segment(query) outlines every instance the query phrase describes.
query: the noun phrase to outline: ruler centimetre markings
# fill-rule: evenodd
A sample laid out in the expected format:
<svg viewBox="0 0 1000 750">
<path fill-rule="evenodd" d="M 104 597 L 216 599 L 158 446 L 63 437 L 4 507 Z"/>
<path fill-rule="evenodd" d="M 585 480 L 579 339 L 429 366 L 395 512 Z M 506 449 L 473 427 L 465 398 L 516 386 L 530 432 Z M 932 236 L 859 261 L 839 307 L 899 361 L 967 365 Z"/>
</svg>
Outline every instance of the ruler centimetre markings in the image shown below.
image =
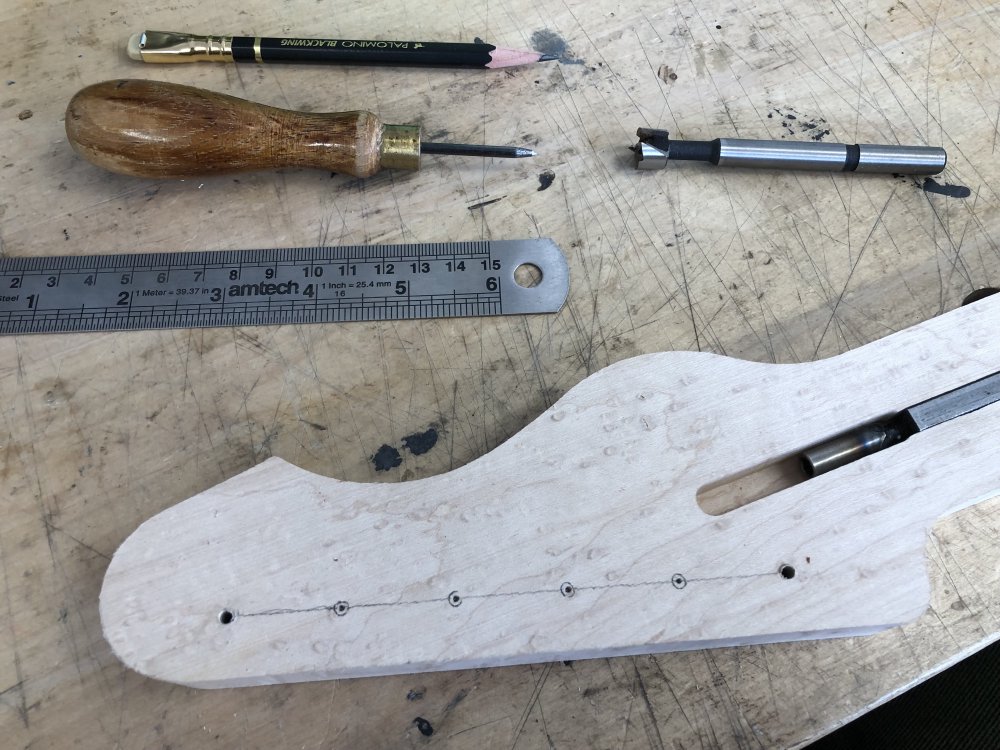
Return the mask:
<svg viewBox="0 0 1000 750">
<path fill-rule="evenodd" d="M 539 239 L 171 253 L 0 259 L 0 334 L 11 334 L 413 319 L 557 312 L 568 295 L 568 270 L 562 253 L 551 240 Z M 532 287 L 521 286 L 515 279 L 514 270 L 527 263 L 541 270 L 541 281 Z"/>
</svg>

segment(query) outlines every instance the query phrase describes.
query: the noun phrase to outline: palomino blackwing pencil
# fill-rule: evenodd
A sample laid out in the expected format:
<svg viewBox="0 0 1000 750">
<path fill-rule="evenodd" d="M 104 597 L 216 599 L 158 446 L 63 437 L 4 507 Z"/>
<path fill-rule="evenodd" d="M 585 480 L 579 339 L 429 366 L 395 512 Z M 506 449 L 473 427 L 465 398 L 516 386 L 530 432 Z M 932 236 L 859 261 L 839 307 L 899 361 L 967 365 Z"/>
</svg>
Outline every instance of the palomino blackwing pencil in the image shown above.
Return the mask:
<svg viewBox="0 0 1000 750">
<path fill-rule="evenodd" d="M 531 51 L 502 48 L 481 42 L 473 43 L 457 43 L 339 39 L 254 37 L 248 36 L 207 36 L 175 32 L 145 31 L 133 35 L 128 42 L 128 55 L 133 59 L 149 63 L 173 63 L 202 61 L 268 63 L 275 62 L 296 63 L 417 66 L 460 68 L 499 68 L 555 60 L 558 56 Z"/>
</svg>

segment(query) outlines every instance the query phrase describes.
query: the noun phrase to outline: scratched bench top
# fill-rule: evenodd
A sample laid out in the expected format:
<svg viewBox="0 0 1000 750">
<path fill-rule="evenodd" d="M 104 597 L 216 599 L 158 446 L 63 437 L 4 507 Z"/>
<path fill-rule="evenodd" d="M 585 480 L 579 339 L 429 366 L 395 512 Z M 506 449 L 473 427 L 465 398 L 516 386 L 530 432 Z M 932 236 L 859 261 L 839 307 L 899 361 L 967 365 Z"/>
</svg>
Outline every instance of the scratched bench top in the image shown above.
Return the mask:
<svg viewBox="0 0 1000 750">
<path fill-rule="evenodd" d="M 0 84 L 0 250 L 10 257 L 550 237 L 567 253 L 571 283 L 569 301 L 558 315 L 322 325 L 80 334 L 0 338 L 4 508 L 0 534 L 4 595 L 0 618 L 0 729 L 17 746 L 264 746 L 631 747 L 800 745 L 1000 635 L 1000 505 L 993 499 L 937 524 L 927 543 L 933 606 L 918 622 L 873 637 L 426 675 L 216 691 L 189 690 L 150 680 L 121 666 L 101 635 L 97 601 L 108 559 L 123 539 L 153 515 L 274 455 L 314 472 L 356 481 L 398 482 L 436 474 L 469 462 L 508 439 L 587 374 L 632 355 L 663 350 L 701 350 L 766 362 L 799 362 L 834 355 L 955 307 L 972 289 L 1000 282 L 996 62 L 987 52 L 998 31 L 991 7 L 965 3 L 805 5 L 777 0 L 737 8 L 724 2 L 542 5 L 521 0 L 448 6 L 431 13 L 420 2 L 346 3 L 333 18 L 322 5 L 287 7 L 251 0 L 230 17 L 206 5 L 152 11 L 131 0 L 111 8 L 65 3 L 45 9 L 22 3 L 9 12 L 8 59 Z M 367 181 L 299 169 L 180 181 L 150 181 L 108 174 L 79 159 L 67 145 L 62 120 L 67 101 L 85 84 L 126 76 L 195 85 L 282 107 L 320 112 L 369 108 L 387 122 L 420 122 L 428 139 L 529 145 L 539 156 L 515 161 L 426 157 L 420 172 L 383 172 Z M 147 27 L 219 33 L 467 41 L 479 36 L 495 44 L 558 54 L 559 63 L 494 71 L 278 66 L 143 66 L 124 55 L 128 35 Z M 638 127 L 665 128 L 681 139 L 737 137 L 940 145 L 949 151 L 949 167 L 936 178 L 759 172 L 677 163 L 660 172 L 635 172 L 628 149 Z"/>
</svg>

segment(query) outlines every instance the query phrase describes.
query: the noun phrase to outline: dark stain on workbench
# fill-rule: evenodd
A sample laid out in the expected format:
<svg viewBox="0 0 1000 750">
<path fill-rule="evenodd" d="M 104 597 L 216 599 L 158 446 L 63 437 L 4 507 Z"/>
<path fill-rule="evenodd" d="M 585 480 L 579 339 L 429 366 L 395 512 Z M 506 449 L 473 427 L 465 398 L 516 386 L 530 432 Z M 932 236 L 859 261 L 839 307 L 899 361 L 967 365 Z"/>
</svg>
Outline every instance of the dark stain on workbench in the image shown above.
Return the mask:
<svg viewBox="0 0 1000 750">
<path fill-rule="evenodd" d="M 402 464 L 402 459 L 398 450 L 387 444 L 383 444 L 376 453 L 371 456 L 371 460 L 375 467 L 376 471 L 387 471 Z"/>
<path fill-rule="evenodd" d="M 556 33 L 548 29 L 533 31 L 530 42 L 532 49 L 542 53 L 556 56 L 561 63 L 572 64 L 584 64 L 584 59 L 573 57 L 573 52 L 564 39 Z"/>
<path fill-rule="evenodd" d="M 553 183 L 555 179 L 555 173 L 551 170 L 545 170 L 538 176 L 539 184 L 537 191 L 543 191 L 549 188 Z"/>
<path fill-rule="evenodd" d="M 461 688 L 444 708 L 444 712 L 448 713 L 461 703 L 465 699 L 469 693 L 469 689 Z"/>
<path fill-rule="evenodd" d="M 820 141 L 831 133 L 826 120 L 820 117 L 815 118 L 806 116 L 789 107 L 780 108 L 775 107 L 766 115 L 771 120 L 776 115 L 781 118 L 781 125 L 787 131 L 787 135 L 797 136 L 805 135 L 815 141 Z"/>
<path fill-rule="evenodd" d="M 678 76 L 676 72 L 669 65 L 663 64 L 658 68 L 657 74 L 660 79 L 669 84 L 677 80 Z"/>
<path fill-rule="evenodd" d="M 966 198 L 970 196 L 972 191 L 966 186 L 947 184 L 942 185 L 932 178 L 929 177 L 924 180 L 922 188 L 927 193 L 937 194 L 955 198 Z"/>
<path fill-rule="evenodd" d="M 500 196 L 500 197 L 484 201 L 471 205 L 467 207 L 470 211 L 483 208 L 484 207 L 498 202 L 502 200 L 505 196 Z"/>
<path fill-rule="evenodd" d="M 439 436 L 437 429 L 432 425 L 425 431 L 412 434 L 402 438 L 403 447 L 415 455 L 421 455 L 426 453 L 432 449 L 437 443 Z"/>
<path fill-rule="evenodd" d="M 440 435 L 438 425 L 434 424 L 429 426 L 426 430 L 413 433 L 402 438 L 402 447 L 416 456 L 422 455 L 428 452 L 438 443 Z M 402 457 L 399 449 L 388 444 L 383 444 L 370 458 L 377 471 L 387 471 L 402 465 Z M 305 423 L 317 429 L 326 429 L 325 427 L 307 422 Z"/>
<path fill-rule="evenodd" d="M 430 722 L 424 718 L 418 716 L 413 721 L 422 735 L 430 737 L 434 733 L 434 729 Z"/>
</svg>

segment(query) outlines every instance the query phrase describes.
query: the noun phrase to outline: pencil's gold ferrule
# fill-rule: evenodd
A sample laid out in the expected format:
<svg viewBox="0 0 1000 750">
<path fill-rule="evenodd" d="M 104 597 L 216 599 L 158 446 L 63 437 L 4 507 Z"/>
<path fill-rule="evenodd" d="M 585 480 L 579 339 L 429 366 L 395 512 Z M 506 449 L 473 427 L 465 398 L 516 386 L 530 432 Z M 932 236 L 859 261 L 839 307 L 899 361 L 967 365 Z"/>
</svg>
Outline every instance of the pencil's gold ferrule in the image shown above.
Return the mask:
<svg viewBox="0 0 1000 750">
<path fill-rule="evenodd" d="M 129 40 L 128 53 L 131 58 L 149 63 L 172 63 L 206 61 L 233 62 L 232 37 L 218 36 L 202 36 L 175 32 L 153 31 L 145 31 L 135 35 Z"/>
<path fill-rule="evenodd" d="M 382 168 L 419 170 L 420 156 L 420 127 L 413 125 L 384 125 L 379 151 L 380 155 L 379 163 Z"/>
</svg>

